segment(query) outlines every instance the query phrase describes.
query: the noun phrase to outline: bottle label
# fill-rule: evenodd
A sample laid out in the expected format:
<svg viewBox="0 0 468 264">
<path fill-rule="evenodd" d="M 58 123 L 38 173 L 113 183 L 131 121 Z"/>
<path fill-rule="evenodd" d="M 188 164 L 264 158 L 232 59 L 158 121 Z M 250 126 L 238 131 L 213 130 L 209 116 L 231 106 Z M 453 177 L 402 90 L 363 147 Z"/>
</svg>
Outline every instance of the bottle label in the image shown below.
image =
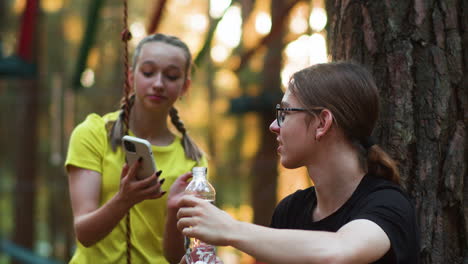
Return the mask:
<svg viewBox="0 0 468 264">
<path fill-rule="evenodd" d="M 196 239 L 192 239 L 192 247 L 189 247 L 186 252 L 186 262 L 189 264 L 216 264 L 216 258 L 215 247 L 211 245 L 205 243 L 201 241 Z M 187 237 L 186 240 L 190 240 Z"/>
</svg>

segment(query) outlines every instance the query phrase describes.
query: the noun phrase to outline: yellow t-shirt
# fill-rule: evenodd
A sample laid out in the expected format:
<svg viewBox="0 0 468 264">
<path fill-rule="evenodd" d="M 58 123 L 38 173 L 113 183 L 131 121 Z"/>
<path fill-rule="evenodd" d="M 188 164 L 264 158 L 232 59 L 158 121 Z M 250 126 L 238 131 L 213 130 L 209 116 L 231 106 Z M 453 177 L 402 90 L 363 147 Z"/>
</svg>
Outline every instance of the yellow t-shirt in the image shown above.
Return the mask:
<svg viewBox="0 0 468 264">
<path fill-rule="evenodd" d="M 117 119 L 119 111 L 107 114 L 102 117 L 96 114 L 90 114 L 83 123 L 79 124 L 74 130 L 71 136 L 65 167 L 70 165 L 99 172 L 102 176 L 100 205 L 104 204 L 118 192 L 119 188 L 121 171 L 125 161 L 121 146 L 113 153 L 107 137 L 106 123 Z M 163 233 L 166 217 L 166 208 L 167 194 L 161 198 L 154 200 L 146 200 L 134 206 L 131 210 L 131 219 L 132 263 L 168 263 L 163 255 L 162 243 Z M 77 241 L 77 249 L 70 262 L 82 264 L 91 263 L 126 263 L 126 237 L 125 218 L 123 218 L 117 226 L 103 239 L 87 249 Z M 186 159 L 180 137 L 176 138 L 169 146 L 151 146 L 158 170 L 163 171 L 160 177 L 166 179 L 162 187 L 163 191 L 168 191 L 170 187 L 178 176 L 190 171 L 195 166 L 208 166 L 205 157 L 198 165 L 194 160 Z"/>
</svg>

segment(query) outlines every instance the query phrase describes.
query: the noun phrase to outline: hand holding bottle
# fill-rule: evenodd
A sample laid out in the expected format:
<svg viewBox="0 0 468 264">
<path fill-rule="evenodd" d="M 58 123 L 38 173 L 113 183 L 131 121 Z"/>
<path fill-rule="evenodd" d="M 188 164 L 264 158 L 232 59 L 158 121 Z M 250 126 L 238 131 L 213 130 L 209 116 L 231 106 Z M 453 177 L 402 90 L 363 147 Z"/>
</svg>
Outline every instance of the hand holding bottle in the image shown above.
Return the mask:
<svg viewBox="0 0 468 264">
<path fill-rule="evenodd" d="M 189 236 L 185 236 L 186 260 L 188 264 L 216 264 L 216 251 L 214 246 L 210 244 L 196 238 L 192 238 Z M 207 204 L 214 203 L 216 197 L 216 193 L 214 187 L 208 182 L 207 177 L 207 167 L 194 167 L 192 170 L 193 178 L 183 193 L 191 195 L 201 199 Z"/>
<path fill-rule="evenodd" d="M 189 179 L 192 178 L 192 172 L 188 172 L 178 177 L 175 182 L 171 185 L 171 187 L 169 191 L 167 203 L 168 210 L 179 209 L 178 204 L 184 193 L 189 183 Z"/>
<path fill-rule="evenodd" d="M 178 220 L 177 227 L 185 236 L 197 238 L 207 243 L 220 246 L 224 246 L 228 245 L 228 239 L 230 235 L 235 233 L 236 228 L 238 221 L 234 220 L 229 214 L 204 200 L 190 195 L 186 195 L 180 200 L 179 204 L 180 208 L 177 215 Z"/>
</svg>

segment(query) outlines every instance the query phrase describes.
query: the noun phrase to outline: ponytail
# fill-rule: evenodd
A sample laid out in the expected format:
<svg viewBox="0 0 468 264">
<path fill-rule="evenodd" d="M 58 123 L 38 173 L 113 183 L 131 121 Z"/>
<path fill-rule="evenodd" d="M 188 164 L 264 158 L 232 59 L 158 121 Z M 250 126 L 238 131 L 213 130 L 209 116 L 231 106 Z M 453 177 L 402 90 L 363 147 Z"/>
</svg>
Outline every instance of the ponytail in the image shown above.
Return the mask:
<svg viewBox="0 0 468 264">
<path fill-rule="evenodd" d="M 383 178 L 393 182 L 400 185 L 400 176 L 396 161 L 391 158 L 382 148 L 375 144 L 373 144 L 367 148 L 367 161 L 368 173 L 377 177 Z"/>
<path fill-rule="evenodd" d="M 182 135 L 182 143 L 186 157 L 191 159 L 199 163 L 203 154 L 199 147 L 198 147 L 188 134 L 183 122 L 180 120 L 177 109 L 174 107 L 172 107 L 169 112 L 171 119 L 171 121 L 176 128 Z"/>
</svg>

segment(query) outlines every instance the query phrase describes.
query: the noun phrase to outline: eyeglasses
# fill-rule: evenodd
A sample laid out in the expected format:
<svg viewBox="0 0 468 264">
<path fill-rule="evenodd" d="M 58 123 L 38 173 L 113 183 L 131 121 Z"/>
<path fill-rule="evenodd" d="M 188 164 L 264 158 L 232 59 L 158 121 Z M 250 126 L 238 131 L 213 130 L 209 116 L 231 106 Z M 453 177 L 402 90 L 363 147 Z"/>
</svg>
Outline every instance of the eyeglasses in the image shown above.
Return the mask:
<svg viewBox="0 0 468 264">
<path fill-rule="evenodd" d="M 278 105 L 277 103 L 276 108 L 276 116 L 277 122 L 279 127 L 281 127 L 281 124 L 284 122 L 286 114 L 285 116 L 285 113 L 287 111 L 294 111 L 298 112 L 307 111 L 307 109 L 301 108 L 282 108 L 279 103 Z"/>
<path fill-rule="evenodd" d="M 321 107 L 314 107 L 310 109 L 298 108 L 282 108 L 279 103 L 276 106 L 276 117 L 278 125 L 280 128 L 284 121 L 286 116 L 285 112 L 289 111 L 302 112 L 306 111 L 312 114 L 318 114 L 325 108 Z"/>
</svg>

